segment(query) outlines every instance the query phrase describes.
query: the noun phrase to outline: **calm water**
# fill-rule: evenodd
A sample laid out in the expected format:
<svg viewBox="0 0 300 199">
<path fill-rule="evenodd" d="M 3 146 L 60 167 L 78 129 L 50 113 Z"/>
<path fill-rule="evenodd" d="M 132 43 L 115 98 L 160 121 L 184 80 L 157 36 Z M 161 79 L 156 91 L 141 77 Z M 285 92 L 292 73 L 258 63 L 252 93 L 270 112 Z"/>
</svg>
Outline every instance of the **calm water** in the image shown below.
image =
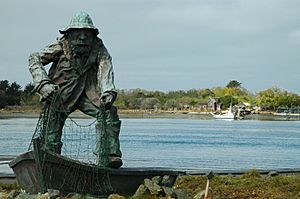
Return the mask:
<svg viewBox="0 0 300 199">
<path fill-rule="evenodd" d="M 295 168 L 300 168 L 300 121 L 267 121 L 249 120 L 233 121 L 211 120 L 187 119 L 165 119 L 161 118 L 153 119 L 124 118 L 122 121 L 122 127 L 120 139 L 124 163 L 125 167 L 137 167 L 141 166 L 158 167 L 192 168 L 205 169 L 249 169 L 253 168 L 266 169 Z M 32 118 L 24 119 L 0 119 L 0 154 L 18 154 L 26 151 L 30 142 L 37 120 Z M 94 134 L 85 134 L 85 131 L 93 131 L 94 127 L 90 129 L 87 128 L 77 131 L 72 137 L 76 139 L 82 139 L 90 141 L 94 138 Z M 91 123 L 94 120 L 88 119 L 75 119 L 78 123 L 83 125 Z M 65 146 L 71 146 L 68 142 L 69 139 L 67 130 L 64 137 Z M 85 142 L 80 142 L 80 148 L 85 147 Z"/>
</svg>

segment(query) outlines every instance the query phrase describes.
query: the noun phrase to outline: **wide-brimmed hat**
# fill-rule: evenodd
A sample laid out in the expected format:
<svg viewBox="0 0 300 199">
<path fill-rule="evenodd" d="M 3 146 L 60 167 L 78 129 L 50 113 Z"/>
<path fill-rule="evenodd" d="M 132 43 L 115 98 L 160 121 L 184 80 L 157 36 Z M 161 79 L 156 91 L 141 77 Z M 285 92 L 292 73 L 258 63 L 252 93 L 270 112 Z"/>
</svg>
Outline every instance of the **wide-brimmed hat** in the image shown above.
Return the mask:
<svg viewBox="0 0 300 199">
<path fill-rule="evenodd" d="M 77 12 L 72 19 L 69 25 L 63 29 L 58 31 L 62 34 L 64 34 L 70 29 L 77 29 L 86 28 L 95 30 L 96 34 L 100 33 L 99 32 L 99 31 L 93 24 L 91 17 L 86 12 L 80 11 L 81 12 Z"/>
</svg>

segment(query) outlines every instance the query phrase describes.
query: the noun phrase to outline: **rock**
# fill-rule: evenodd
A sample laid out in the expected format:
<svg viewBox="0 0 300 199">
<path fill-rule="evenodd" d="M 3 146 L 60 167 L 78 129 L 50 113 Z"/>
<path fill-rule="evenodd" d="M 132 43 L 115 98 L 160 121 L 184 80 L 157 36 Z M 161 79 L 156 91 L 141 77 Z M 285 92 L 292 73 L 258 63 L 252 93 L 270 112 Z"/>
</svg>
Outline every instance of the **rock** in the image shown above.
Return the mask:
<svg viewBox="0 0 300 199">
<path fill-rule="evenodd" d="M 76 193 L 70 193 L 65 197 L 63 198 L 76 199 L 98 199 L 99 197 L 96 198 L 96 197 L 91 196 L 87 194 L 88 195 L 84 195 Z M 107 198 L 106 196 L 105 198 Z"/>
<path fill-rule="evenodd" d="M 19 193 L 20 195 L 20 191 L 18 190 L 14 190 L 10 191 L 10 193 L 8 195 L 8 199 L 13 199 L 18 196 Z"/>
<path fill-rule="evenodd" d="M 31 195 L 27 193 L 23 192 L 22 192 L 15 198 L 18 199 L 36 199 L 37 197 L 37 195 Z"/>
<path fill-rule="evenodd" d="M 156 185 L 161 185 L 162 179 L 162 177 L 160 176 L 156 176 L 151 179 L 152 182 L 158 184 Z"/>
<path fill-rule="evenodd" d="M 50 199 L 50 197 L 49 193 L 45 193 L 45 194 L 38 195 L 36 198 L 37 199 Z"/>
<path fill-rule="evenodd" d="M 193 197 L 188 194 L 185 190 L 181 189 L 177 189 L 173 191 L 176 193 L 176 198 L 179 199 L 193 199 Z"/>
<path fill-rule="evenodd" d="M 69 193 L 67 196 L 67 198 L 76 199 L 82 199 L 83 197 L 83 195 L 76 193 Z"/>
<path fill-rule="evenodd" d="M 176 176 L 172 176 L 167 175 L 163 176 L 163 177 L 160 184 L 162 186 L 171 187 L 173 186 L 175 182 L 177 177 Z"/>
<path fill-rule="evenodd" d="M 4 192 L 0 192 L 0 199 L 7 199 L 8 198 L 8 194 Z"/>
<path fill-rule="evenodd" d="M 60 191 L 55 189 L 48 189 L 48 191 L 50 198 L 56 198 L 60 196 Z"/>
<path fill-rule="evenodd" d="M 145 198 L 145 196 L 150 195 L 150 192 L 144 184 L 142 184 L 142 186 L 141 184 L 135 193 L 132 198 Z"/>
<path fill-rule="evenodd" d="M 144 184 L 150 192 L 151 195 L 158 195 L 162 192 L 162 188 L 157 184 L 148 179 L 145 179 L 144 182 Z"/>
<path fill-rule="evenodd" d="M 166 197 L 175 198 L 176 198 L 176 194 L 172 188 L 163 186 L 162 188 L 164 192 Z"/>
<path fill-rule="evenodd" d="M 109 195 L 108 199 L 125 199 L 125 197 L 117 194 L 113 194 Z"/>
<path fill-rule="evenodd" d="M 104 199 L 108 198 L 104 196 L 100 197 L 94 197 L 90 195 L 84 195 L 83 198 L 86 199 L 95 199 L 106 198 Z"/>
</svg>

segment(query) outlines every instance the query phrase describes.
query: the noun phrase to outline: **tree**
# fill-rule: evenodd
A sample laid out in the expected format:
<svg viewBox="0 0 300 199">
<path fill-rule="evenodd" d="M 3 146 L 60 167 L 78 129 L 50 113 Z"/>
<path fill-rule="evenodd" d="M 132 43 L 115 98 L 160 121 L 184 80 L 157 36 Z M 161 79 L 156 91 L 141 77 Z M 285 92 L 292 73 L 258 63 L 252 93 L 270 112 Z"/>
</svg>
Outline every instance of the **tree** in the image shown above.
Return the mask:
<svg viewBox="0 0 300 199">
<path fill-rule="evenodd" d="M 12 106 L 15 105 L 20 105 L 21 99 L 21 92 L 22 94 L 21 86 L 15 82 L 14 82 L 7 88 L 6 93 L 7 97 L 7 101 L 8 105 Z"/>
<path fill-rule="evenodd" d="M 180 104 L 174 99 L 171 99 L 167 100 L 164 106 L 165 109 L 168 110 L 173 110 L 177 108 L 180 108 Z"/>
<path fill-rule="evenodd" d="M 3 108 L 7 106 L 8 105 L 7 100 L 7 96 L 6 92 L 9 86 L 9 82 L 6 80 L 1 80 L 0 83 L 0 108 Z"/>
<path fill-rule="evenodd" d="M 207 88 L 205 89 L 203 89 L 199 91 L 200 97 L 203 98 L 214 97 L 215 96 L 214 92 Z"/>
<path fill-rule="evenodd" d="M 20 85 L 15 82 L 14 82 L 11 84 L 10 85 L 8 80 L 3 80 L 1 81 L 0 82 L 0 107 L 4 108 L 5 106 L 9 105 L 13 106 L 14 105 L 20 105 L 21 98 L 20 97 L 22 92 L 21 87 Z"/>
<path fill-rule="evenodd" d="M 239 82 L 235 80 L 233 80 L 229 81 L 229 83 L 225 86 L 228 88 L 240 88 L 242 83 Z"/>
<path fill-rule="evenodd" d="M 155 109 L 155 106 L 159 107 L 160 101 L 156 98 L 146 98 L 142 100 L 141 104 L 141 108 L 147 110 Z"/>
<path fill-rule="evenodd" d="M 7 106 L 8 105 L 7 100 L 7 98 L 5 94 L 0 92 L 0 108 L 3 108 Z"/>
<path fill-rule="evenodd" d="M 230 107 L 230 104 L 233 106 L 237 104 L 238 104 L 238 100 L 235 98 L 231 96 L 222 96 L 224 97 L 220 97 L 220 100 L 222 104 L 222 109 L 226 109 L 226 108 Z"/>
<path fill-rule="evenodd" d="M 269 88 L 265 90 L 258 93 L 256 97 L 256 103 L 264 110 L 269 110 L 273 111 L 280 107 L 285 107 L 290 108 L 294 106 L 300 106 L 300 98 L 297 94 L 288 92 L 285 90 L 279 88 L 273 87 L 274 88 Z"/>
<path fill-rule="evenodd" d="M 6 92 L 7 88 L 8 90 L 9 85 L 9 81 L 7 80 L 1 80 L 0 83 L 0 92 L 3 91 L 1 92 Z"/>
<path fill-rule="evenodd" d="M 40 105 L 39 96 L 35 93 L 34 92 L 34 85 L 31 83 L 30 83 L 26 85 L 21 95 L 21 103 L 22 105 L 33 106 L 38 106 Z"/>
</svg>

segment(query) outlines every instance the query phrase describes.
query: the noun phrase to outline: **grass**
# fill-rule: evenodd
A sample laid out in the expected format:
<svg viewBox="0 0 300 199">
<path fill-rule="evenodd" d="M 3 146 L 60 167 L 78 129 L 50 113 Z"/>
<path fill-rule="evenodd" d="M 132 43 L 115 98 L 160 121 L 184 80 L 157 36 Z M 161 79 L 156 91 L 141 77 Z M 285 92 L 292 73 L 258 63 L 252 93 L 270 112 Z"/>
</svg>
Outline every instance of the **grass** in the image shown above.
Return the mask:
<svg viewBox="0 0 300 199">
<path fill-rule="evenodd" d="M 16 183 L 14 184 L 4 184 L 0 183 L 0 191 L 8 192 L 12 190 L 19 190 L 20 188 Z"/>
<path fill-rule="evenodd" d="M 274 177 L 260 176 L 256 170 L 253 170 L 240 177 L 217 176 L 213 178 L 210 182 L 210 192 L 209 197 L 217 199 L 273 199 L 300 199 L 300 175 L 279 175 Z M 179 188 L 184 189 L 193 196 L 194 196 L 199 192 L 205 189 L 206 183 L 206 177 L 202 176 L 184 176 L 179 178 L 173 188 Z"/>
</svg>

